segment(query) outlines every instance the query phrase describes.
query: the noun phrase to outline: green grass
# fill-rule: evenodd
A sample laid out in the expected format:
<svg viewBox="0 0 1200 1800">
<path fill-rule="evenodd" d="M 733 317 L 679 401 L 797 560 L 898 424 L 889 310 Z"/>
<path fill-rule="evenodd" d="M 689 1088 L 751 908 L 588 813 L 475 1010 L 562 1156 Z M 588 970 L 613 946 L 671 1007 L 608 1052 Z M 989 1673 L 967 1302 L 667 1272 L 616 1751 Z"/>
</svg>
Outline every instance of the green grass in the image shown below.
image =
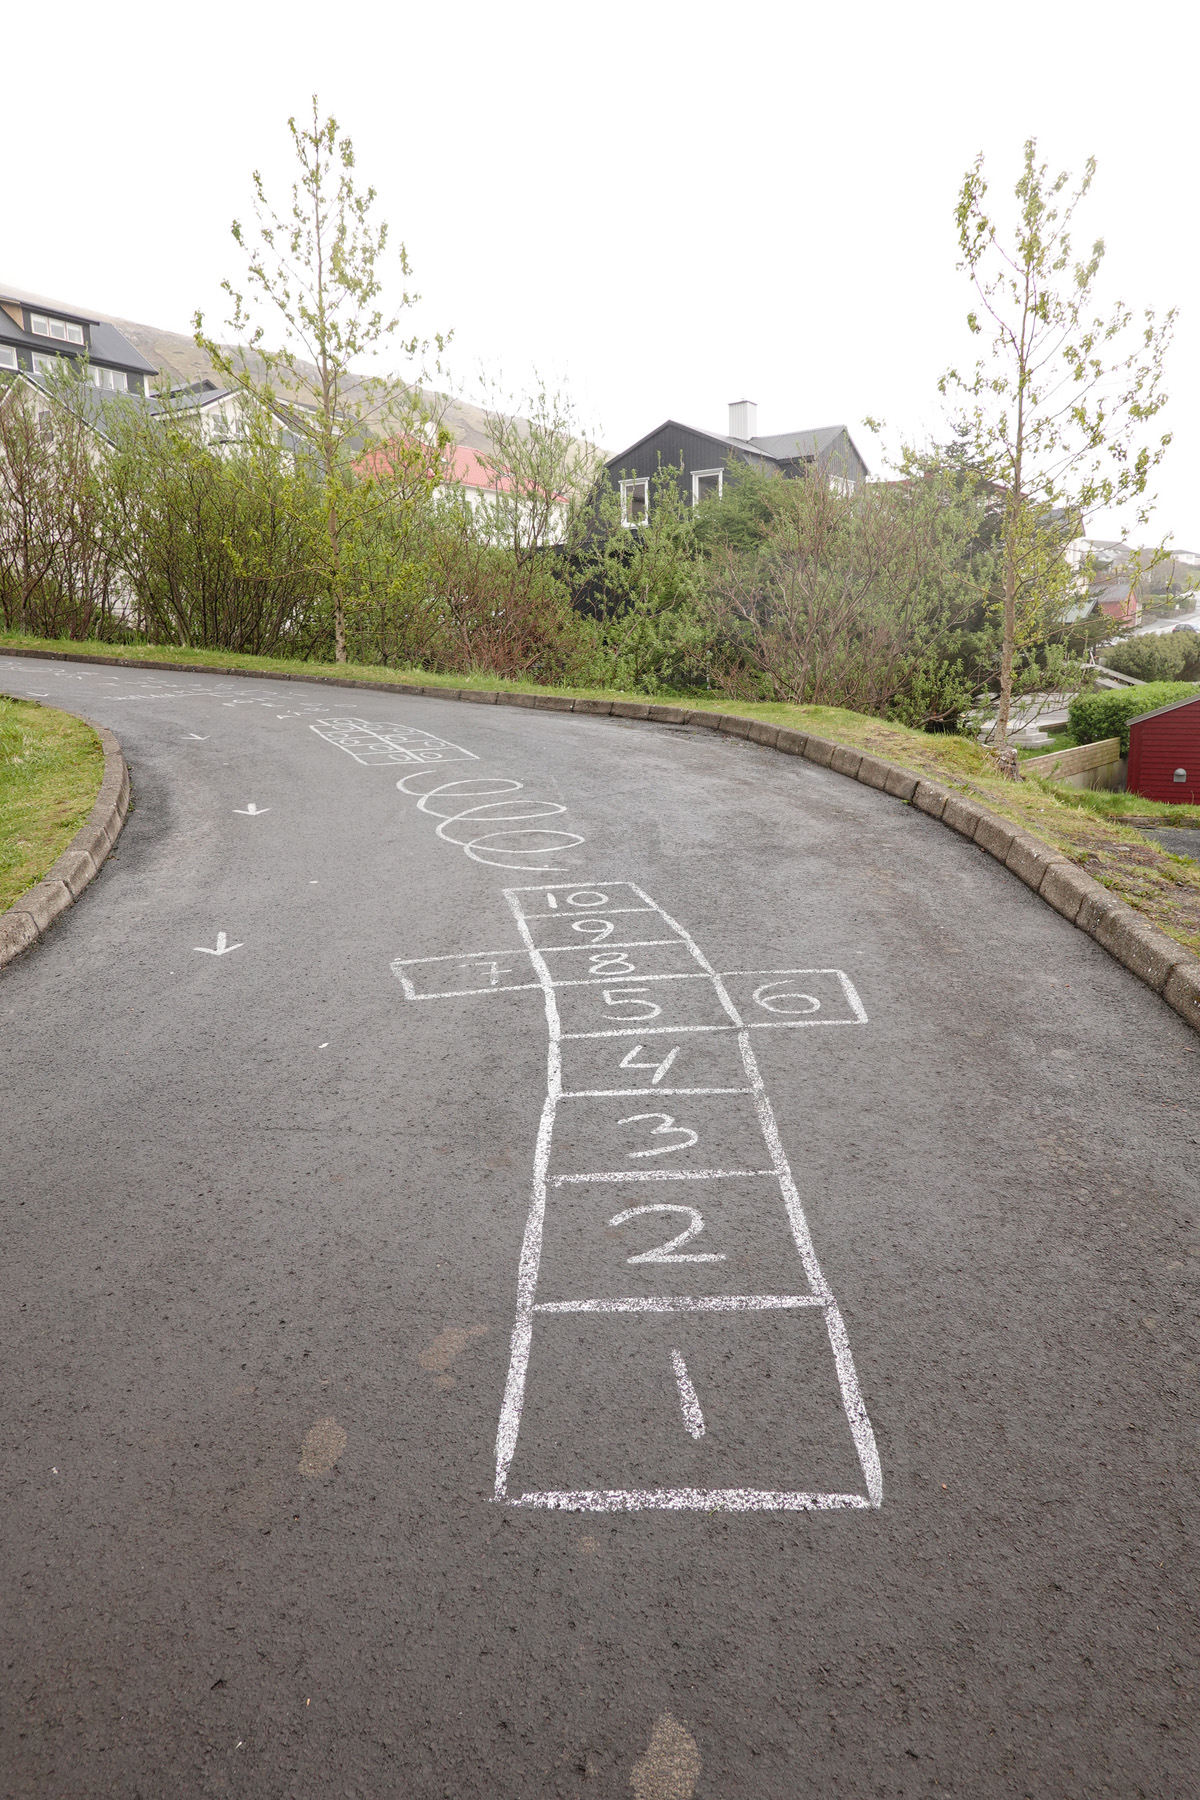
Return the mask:
<svg viewBox="0 0 1200 1800">
<path fill-rule="evenodd" d="M 740 701 L 726 695 L 649 695 L 596 688 L 540 687 L 530 680 L 504 681 L 488 673 L 438 676 L 423 670 L 257 657 L 218 651 L 184 651 L 172 647 L 85 645 L 0 636 L 0 648 L 37 647 L 65 657 L 98 654 L 128 660 L 170 662 L 202 668 L 247 668 L 266 677 L 284 672 L 309 677 L 334 674 L 378 682 L 430 688 L 504 690 L 669 703 L 759 718 L 848 744 L 962 791 L 1070 858 L 1160 928 L 1200 954 L 1200 866 L 1175 857 L 1137 831 L 1132 818 L 1173 820 L 1200 815 L 1200 808 L 1173 807 L 1121 794 L 1075 789 L 1036 776 L 1013 784 L 997 775 L 994 758 L 972 738 L 923 732 L 840 708 Z M 1068 747 L 1058 735 L 1054 748 Z"/>
<path fill-rule="evenodd" d="M 1018 756 L 1022 762 L 1031 759 L 1078 747 L 1080 743 L 1065 725 L 1061 730 L 1055 730 L 1053 742 L 1041 745 L 1018 747 Z"/>
<path fill-rule="evenodd" d="M 0 695 L 0 913 L 43 876 L 67 845 L 92 808 L 104 774 L 104 755 L 98 736 L 84 723 L 65 713 Z"/>
<path fill-rule="evenodd" d="M 1046 782 L 1036 777 L 1030 777 L 1064 805 L 1089 812 L 1098 817 L 1135 824 L 1139 822 L 1200 827 L 1200 805 L 1159 802 L 1122 791 L 1073 789 L 1057 783 Z"/>
</svg>

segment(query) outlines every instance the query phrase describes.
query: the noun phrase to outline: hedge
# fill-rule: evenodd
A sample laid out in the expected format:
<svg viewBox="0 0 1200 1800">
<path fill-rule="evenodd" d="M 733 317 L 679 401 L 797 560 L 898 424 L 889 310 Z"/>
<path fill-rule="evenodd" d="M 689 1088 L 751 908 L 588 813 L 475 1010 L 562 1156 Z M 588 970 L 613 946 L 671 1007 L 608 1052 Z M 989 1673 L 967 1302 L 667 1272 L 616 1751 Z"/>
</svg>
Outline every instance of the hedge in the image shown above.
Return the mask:
<svg viewBox="0 0 1200 1800">
<path fill-rule="evenodd" d="M 1085 744 L 1119 736 L 1122 756 L 1127 756 L 1129 751 L 1129 724 L 1132 719 L 1177 701 L 1200 694 L 1200 685 L 1183 682 L 1158 682 L 1127 689 L 1085 692 L 1075 697 L 1068 709 L 1069 729 L 1077 744 Z"/>
</svg>

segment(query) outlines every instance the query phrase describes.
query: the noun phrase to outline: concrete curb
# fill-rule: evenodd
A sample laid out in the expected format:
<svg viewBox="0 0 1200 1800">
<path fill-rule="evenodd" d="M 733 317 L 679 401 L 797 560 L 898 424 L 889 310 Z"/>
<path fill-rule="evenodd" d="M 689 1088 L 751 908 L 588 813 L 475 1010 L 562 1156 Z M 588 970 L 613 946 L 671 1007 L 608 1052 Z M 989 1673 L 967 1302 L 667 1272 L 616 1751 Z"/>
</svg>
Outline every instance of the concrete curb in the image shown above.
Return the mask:
<svg viewBox="0 0 1200 1800">
<path fill-rule="evenodd" d="M 72 709 L 52 708 L 82 719 L 98 736 L 104 749 L 104 773 L 97 797 L 88 818 L 43 878 L 0 916 L 0 970 L 35 945 L 58 916 L 72 905 L 96 874 L 114 846 L 127 816 L 130 797 L 129 772 L 118 740 L 111 731 Z"/>
<path fill-rule="evenodd" d="M 744 737 L 784 754 L 796 755 L 884 792 L 940 821 L 984 850 L 1166 1001 L 1195 1030 L 1200 1032 L 1200 961 L 1172 938 L 1147 924 L 1135 909 L 1118 900 L 1064 856 L 967 797 L 913 772 L 836 742 L 750 718 L 648 702 L 586 699 L 514 691 L 455 690 L 318 674 L 270 673 L 255 669 L 207 668 L 194 664 L 0 647 L 0 654 L 179 672 L 224 674 L 253 679 L 288 680 L 397 694 L 689 725 Z M 42 903 L 60 911 L 71 903 L 70 868 L 60 868 L 82 842 L 86 825 L 37 889 L 56 889 Z M 0 919 L 0 966 L 34 939 L 9 950 L 3 932 L 16 910 Z M 109 742 L 124 771 L 117 740 L 96 726 L 105 743 L 107 787 Z M 28 912 L 32 894 L 17 904 Z"/>
</svg>

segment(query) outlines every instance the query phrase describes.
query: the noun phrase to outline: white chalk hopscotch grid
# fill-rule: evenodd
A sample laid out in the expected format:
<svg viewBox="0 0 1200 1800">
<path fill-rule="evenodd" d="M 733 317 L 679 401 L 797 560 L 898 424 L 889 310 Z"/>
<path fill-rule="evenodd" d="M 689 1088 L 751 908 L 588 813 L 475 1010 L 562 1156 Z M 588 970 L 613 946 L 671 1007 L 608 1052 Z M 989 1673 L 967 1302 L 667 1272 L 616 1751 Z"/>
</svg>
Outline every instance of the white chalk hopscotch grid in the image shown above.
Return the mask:
<svg viewBox="0 0 1200 1800">
<path fill-rule="evenodd" d="M 406 765 L 434 765 L 452 761 L 478 760 L 475 754 L 432 733 L 399 723 L 371 721 L 353 717 L 337 717 L 319 720 L 310 727 L 314 732 L 345 751 L 364 766 Z"/>
<path fill-rule="evenodd" d="M 426 1000 L 541 989 L 549 1033 L 547 1089 L 536 1141 L 531 1198 L 519 1261 L 517 1304 L 496 1445 L 495 1500 L 514 1506 L 599 1512 L 655 1509 L 718 1511 L 874 1509 L 882 1503 L 882 1476 L 874 1435 L 862 1397 L 842 1315 L 817 1258 L 806 1217 L 751 1044 L 753 1029 L 866 1023 L 866 1013 L 850 979 L 840 970 L 716 971 L 684 928 L 632 882 L 593 887 L 565 884 L 505 891 L 525 949 L 394 961 L 392 967 L 408 999 Z M 794 1314 L 822 1313 L 845 1416 L 863 1479 L 864 1492 L 751 1486 L 538 1488 L 510 1493 L 509 1478 L 518 1444 L 537 1319 L 568 1314 L 623 1316 Z M 630 1185 L 647 1203 L 626 1207 L 607 1222 L 611 1228 L 652 1212 L 690 1223 L 658 1248 L 625 1259 L 629 1264 L 721 1264 L 725 1253 L 683 1250 L 705 1230 L 699 1209 L 676 1198 L 704 1193 L 700 1183 L 766 1179 L 781 1203 L 808 1292 L 617 1295 L 538 1300 L 548 1201 L 580 1184 Z M 743 1099 L 754 1113 L 758 1153 L 739 1167 L 602 1167 L 553 1175 L 550 1163 L 560 1102 L 683 1097 L 715 1103 Z M 681 1045 L 651 1047 L 647 1040 L 688 1033 L 731 1034 L 744 1077 L 737 1085 L 671 1086 L 670 1076 Z M 617 1066 L 646 1071 L 644 1086 L 564 1086 L 564 1047 L 593 1045 L 612 1054 L 624 1039 L 635 1040 Z M 642 1124 L 646 1143 L 625 1156 L 649 1160 L 693 1150 L 700 1134 L 658 1110 L 630 1113 L 619 1126 Z M 675 1384 L 683 1430 L 697 1443 L 706 1432 L 702 1402 L 680 1350 L 672 1347 L 665 1377 Z M 773 1016 L 747 1020 L 729 990 L 749 983 L 747 1006 Z M 678 1024 L 659 1023 L 669 1000 L 692 1004 Z"/>
</svg>

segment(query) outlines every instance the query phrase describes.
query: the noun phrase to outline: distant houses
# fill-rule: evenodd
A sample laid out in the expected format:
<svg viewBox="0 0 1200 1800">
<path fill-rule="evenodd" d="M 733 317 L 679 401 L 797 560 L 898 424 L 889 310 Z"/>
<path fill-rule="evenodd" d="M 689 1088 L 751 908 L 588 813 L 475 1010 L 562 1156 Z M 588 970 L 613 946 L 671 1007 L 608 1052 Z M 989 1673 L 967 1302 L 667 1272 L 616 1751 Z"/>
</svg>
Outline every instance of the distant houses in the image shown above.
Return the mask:
<svg viewBox="0 0 1200 1800">
<path fill-rule="evenodd" d="M 77 366 L 100 393 L 149 395 L 148 381 L 159 372 L 113 324 L 26 293 L 0 290 L 0 370 L 19 372 L 38 381 L 52 379 L 66 366 Z"/>
<path fill-rule="evenodd" d="M 622 522 L 633 529 L 647 522 L 654 478 L 662 468 L 674 468 L 683 503 L 695 506 L 708 497 L 721 497 L 729 468 L 741 465 L 795 479 L 816 468 L 851 491 L 871 473 L 845 425 L 805 428 L 764 436 L 757 433 L 757 404 L 742 399 L 729 404 L 728 433 L 719 434 L 667 420 L 605 463 L 608 478 L 620 492 Z"/>
<path fill-rule="evenodd" d="M 1101 615 L 1123 628 L 1141 625 L 1145 611 L 1163 614 L 1194 611 L 1200 580 L 1200 553 L 1179 549 L 1160 556 L 1155 551 L 1137 548 L 1123 541 L 1079 537 L 1067 547 L 1068 560 L 1079 573 L 1081 594 L 1068 616 L 1072 622 Z"/>
</svg>

